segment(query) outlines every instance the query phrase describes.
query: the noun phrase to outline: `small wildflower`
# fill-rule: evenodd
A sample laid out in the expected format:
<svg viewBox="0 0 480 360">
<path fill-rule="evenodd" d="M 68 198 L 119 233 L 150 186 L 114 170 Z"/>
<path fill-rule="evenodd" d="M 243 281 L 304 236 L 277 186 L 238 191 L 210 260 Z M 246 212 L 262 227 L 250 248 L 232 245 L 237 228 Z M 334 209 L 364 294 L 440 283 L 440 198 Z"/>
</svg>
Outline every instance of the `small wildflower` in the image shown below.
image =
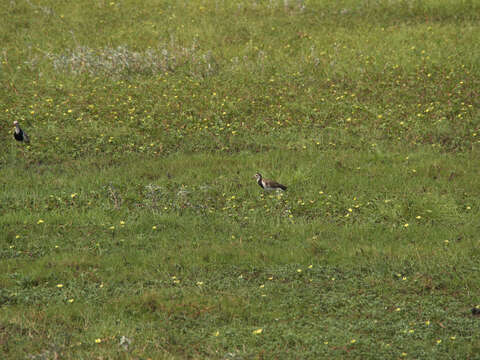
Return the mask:
<svg viewBox="0 0 480 360">
<path fill-rule="evenodd" d="M 263 284 L 259 286 L 261 287 L 259 288 L 264 288 L 266 286 Z"/>
<path fill-rule="evenodd" d="M 72 199 L 76 197 L 77 195 L 77 193 L 72 193 L 70 196 Z"/>
<path fill-rule="evenodd" d="M 20 235 L 16 235 L 15 238 L 18 239 L 20 238 Z"/>
<path fill-rule="evenodd" d="M 157 228 L 158 227 L 154 225 L 153 227 L 152 225 L 152 230 L 156 230 Z"/>
<path fill-rule="evenodd" d="M 353 339 L 349 342 L 352 344 L 356 343 L 356 339 Z"/>
<path fill-rule="evenodd" d="M 313 268 L 313 265 L 309 265 L 308 268 L 311 269 Z"/>
<path fill-rule="evenodd" d="M 120 225 L 123 226 L 125 225 L 125 221 L 120 221 Z"/>
<path fill-rule="evenodd" d="M 74 299 L 72 298 L 68 300 L 69 303 L 73 303 L 74 301 Z"/>
<path fill-rule="evenodd" d="M 263 331 L 264 330 L 260 328 L 260 329 L 255 330 L 252 332 L 254 335 L 261 334 Z"/>
<path fill-rule="evenodd" d="M 44 221 L 43 219 L 39 219 L 37 222 L 37 224 L 41 224 L 45 222 Z"/>
<path fill-rule="evenodd" d="M 430 325 L 430 321 L 428 320 L 424 323 L 428 326 Z"/>
<path fill-rule="evenodd" d="M 398 307 L 394 310 L 398 312 L 401 311 L 401 308 Z"/>
<path fill-rule="evenodd" d="M 99 342 L 100 344 L 102 340 L 100 338 L 96 338 L 98 339 L 95 339 L 95 343 L 99 344 Z"/>
<path fill-rule="evenodd" d="M 440 339 L 439 339 L 435 341 L 437 342 L 435 343 L 439 344 L 443 341 Z"/>
<path fill-rule="evenodd" d="M 214 334 L 215 337 L 218 337 L 220 335 L 219 331 L 216 331 Z"/>
<path fill-rule="evenodd" d="M 297 269 L 297 272 L 300 273 L 302 272 L 302 269 Z"/>
<path fill-rule="evenodd" d="M 456 336 L 451 336 L 450 338 L 451 340 L 455 340 L 456 338 Z"/>
<path fill-rule="evenodd" d="M 61 288 L 65 285 L 61 284 L 57 284 L 57 286 L 56 284 L 57 288 Z"/>
<path fill-rule="evenodd" d="M 203 285 L 204 283 L 202 281 L 198 281 L 196 284 L 199 286 Z"/>
<path fill-rule="evenodd" d="M 406 228 L 410 225 L 407 223 L 405 223 L 404 226 Z"/>
<path fill-rule="evenodd" d="M 113 230 L 115 229 L 115 226 L 109 226 L 111 227 L 108 229 Z"/>
</svg>

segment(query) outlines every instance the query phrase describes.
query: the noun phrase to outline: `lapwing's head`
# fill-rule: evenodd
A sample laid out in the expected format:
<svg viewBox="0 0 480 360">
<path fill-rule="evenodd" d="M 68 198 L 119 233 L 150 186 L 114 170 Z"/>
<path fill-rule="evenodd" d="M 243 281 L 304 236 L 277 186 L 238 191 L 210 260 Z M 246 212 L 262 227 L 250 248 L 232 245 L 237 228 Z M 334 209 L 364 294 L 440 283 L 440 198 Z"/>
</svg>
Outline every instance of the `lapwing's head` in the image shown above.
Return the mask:
<svg viewBox="0 0 480 360">
<path fill-rule="evenodd" d="M 16 119 L 13 123 L 13 125 L 17 127 L 19 123 L 18 122 Z"/>
<path fill-rule="evenodd" d="M 262 179 L 262 175 L 260 173 L 256 173 L 254 176 L 256 179 L 258 181 Z"/>
</svg>

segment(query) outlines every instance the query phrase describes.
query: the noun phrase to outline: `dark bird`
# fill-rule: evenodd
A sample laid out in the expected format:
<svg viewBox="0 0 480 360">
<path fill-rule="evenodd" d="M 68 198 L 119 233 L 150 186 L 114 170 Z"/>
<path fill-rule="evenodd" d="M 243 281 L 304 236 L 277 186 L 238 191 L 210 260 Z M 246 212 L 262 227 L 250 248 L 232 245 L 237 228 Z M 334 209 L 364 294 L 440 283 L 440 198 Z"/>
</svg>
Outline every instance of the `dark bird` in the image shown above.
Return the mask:
<svg viewBox="0 0 480 360">
<path fill-rule="evenodd" d="M 15 139 L 18 141 L 22 141 L 26 143 L 30 143 L 29 137 L 28 136 L 20 127 L 18 121 L 14 121 L 14 123 L 15 129 L 13 134 Z"/>
<path fill-rule="evenodd" d="M 284 191 L 288 188 L 287 187 L 281 184 L 271 180 L 263 179 L 261 174 L 260 173 L 256 173 L 254 177 L 255 177 L 257 182 L 259 186 L 268 191 L 280 189 Z"/>
</svg>

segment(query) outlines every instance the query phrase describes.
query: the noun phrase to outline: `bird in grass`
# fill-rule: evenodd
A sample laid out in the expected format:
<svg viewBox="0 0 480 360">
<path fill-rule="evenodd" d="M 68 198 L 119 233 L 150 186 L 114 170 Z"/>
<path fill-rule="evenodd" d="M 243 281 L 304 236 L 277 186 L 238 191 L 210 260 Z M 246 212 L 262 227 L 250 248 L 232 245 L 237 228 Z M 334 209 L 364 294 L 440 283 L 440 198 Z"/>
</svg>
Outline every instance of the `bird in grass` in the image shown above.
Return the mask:
<svg viewBox="0 0 480 360">
<path fill-rule="evenodd" d="M 257 182 L 259 186 L 268 191 L 280 189 L 284 191 L 288 188 L 287 187 L 277 182 L 271 180 L 263 179 L 262 175 L 260 173 L 256 173 L 254 177 L 255 177 Z"/>
<path fill-rule="evenodd" d="M 13 124 L 14 124 L 15 128 L 13 135 L 16 140 L 21 142 L 30 143 L 29 137 L 28 136 L 20 127 L 18 121 L 15 120 Z"/>
</svg>

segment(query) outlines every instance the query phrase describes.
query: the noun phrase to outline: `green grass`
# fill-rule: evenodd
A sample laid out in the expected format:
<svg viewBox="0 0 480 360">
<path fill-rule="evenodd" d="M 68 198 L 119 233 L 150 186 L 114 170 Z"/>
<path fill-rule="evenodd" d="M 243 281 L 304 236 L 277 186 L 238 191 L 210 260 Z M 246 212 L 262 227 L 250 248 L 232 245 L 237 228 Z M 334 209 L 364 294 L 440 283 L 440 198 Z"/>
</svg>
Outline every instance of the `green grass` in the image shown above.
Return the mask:
<svg viewBox="0 0 480 360">
<path fill-rule="evenodd" d="M 480 177 L 480 41 L 480 4 L 475 1 L 432 0 L 376 1 L 279 1 L 167 1 L 80 1 L 28 0 L 1 4 L 0 103 L 2 148 L 0 155 L 0 348 L 1 359 L 270 359 L 369 358 L 474 359 L 480 356 L 479 318 L 471 315 L 471 309 L 480 303 Z M 264 193 L 252 178 L 257 171 L 289 186 L 286 193 Z M 12 120 L 18 120 L 31 137 L 31 146 L 16 143 L 12 137 Z M 124 336 L 131 344 L 119 345 Z"/>
</svg>

